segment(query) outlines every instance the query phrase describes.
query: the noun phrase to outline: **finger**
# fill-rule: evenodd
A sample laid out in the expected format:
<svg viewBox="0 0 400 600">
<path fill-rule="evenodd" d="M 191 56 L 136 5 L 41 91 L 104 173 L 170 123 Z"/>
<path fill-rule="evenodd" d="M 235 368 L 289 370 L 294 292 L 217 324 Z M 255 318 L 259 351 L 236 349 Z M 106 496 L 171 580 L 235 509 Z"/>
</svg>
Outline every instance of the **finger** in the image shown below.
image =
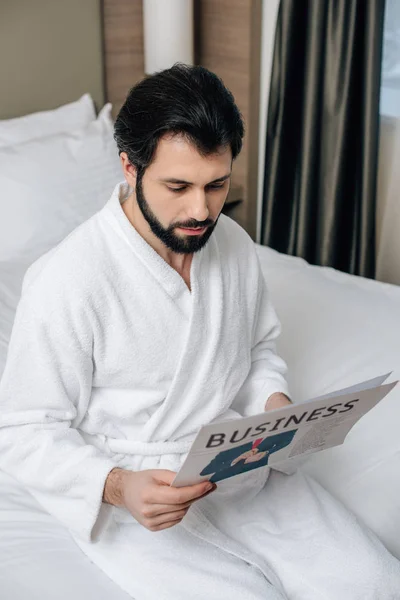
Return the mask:
<svg viewBox="0 0 400 600">
<path fill-rule="evenodd" d="M 153 498 L 154 503 L 178 505 L 184 504 L 191 501 L 199 498 L 213 489 L 213 484 L 207 481 L 195 485 L 178 488 L 163 486 L 159 486 L 157 490 L 157 498 Z"/>
<path fill-rule="evenodd" d="M 182 519 L 178 519 L 178 520 L 166 523 L 162 525 L 156 527 L 150 530 L 156 532 L 173 527 L 180 523 Z"/>
<path fill-rule="evenodd" d="M 217 486 L 214 482 L 211 489 L 201 496 L 190 501 L 180 505 L 164 504 L 151 504 L 146 516 L 150 516 L 150 517 L 172 512 L 184 509 L 188 509 L 193 503 L 202 498 L 208 495 L 217 489 Z"/>
<path fill-rule="evenodd" d="M 148 509 L 144 513 L 146 517 L 150 517 L 151 518 L 156 517 L 163 514 L 169 514 L 181 510 L 189 509 L 194 500 L 181 505 L 157 504 L 150 505 Z"/>
<path fill-rule="evenodd" d="M 168 522 L 174 521 L 179 519 L 183 519 L 186 514 L 188 510 L 189 509 L 183 509 L 159 516 L 152 519 L 152 525 L 158 526 L 164 524 Z"/>
<path fill-rule="evenodd" d="M 159 469 L 161 470 L 157 470 L 155 476 L 154 474 L 154 479 L 158 482 L 165 485 L 171 485 L 176 476 L 176 472 L 172 472 L 174 471 Z"/>
<path fill-rule="evenodd" d="M 151 517 L 157 516 L 162 514 L 166 514 L 174 512 L 180 510 L 188 509 L 195 502 L 200 498 L 196 498 L 186 503 L 178 505 L 168 504 L 150 504 L 148 510 L 147 508 L 146 516 Z M 203 497 L 207 496 L 210 493 L 217 487 L 215 485 L 214 488 L 202 496 Z"/>
<path fill-rule="evenodd" d="M 175 511 L 152 518 L 146 519 L 144 523 L 146 527 L 152 530 L 155 528 L 170 522 L 174 522 L 182 520 L 186 514 L 188 509 L 183 509 L 185 510 Z"/>
</svg>

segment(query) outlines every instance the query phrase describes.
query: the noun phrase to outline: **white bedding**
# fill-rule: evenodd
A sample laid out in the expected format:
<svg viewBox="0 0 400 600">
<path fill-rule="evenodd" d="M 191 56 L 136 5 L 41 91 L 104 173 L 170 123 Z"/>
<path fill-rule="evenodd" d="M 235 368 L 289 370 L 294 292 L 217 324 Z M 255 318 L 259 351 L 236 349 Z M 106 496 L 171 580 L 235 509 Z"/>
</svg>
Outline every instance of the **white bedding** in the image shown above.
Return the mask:
<svg viewBox="0 0 400 600">
<path fill-rule="evenodd" d="M 400 379 L 400 287 L 342 273 L 333 269 L 310 266 L 303 260 L 279 254 L 267 248 L 259 247 L 262 264 L 283 329 L 277 348 L 287 361 L 289 368 L 289 385 L 298 402 L 393 370 L 390 380 Z M 308 459 L 304 469 L 315 477 L 373 530 L 395 556 L 400 559 L 400 438 L 399 433 L 400 411 L 400 384 L 353 428 L 343 445 L 314 455 Z"/>
<path fill-rule="evenodd" d="M 279 344 L 280 353 L 288 361 L 290 390 L 297 401 L 392 370 L 393 376 L 400 377 L 400 321 L 398 317 L 400 302 L 400 288 L 340 273 L 331 269 L 312 267 L 303 260 L 282 255 L 270 249 L 257 246 L 259 256 L 283 329 Z M 84 600 L 88 598 L 122 600 L 129 598 L 120 590 L 84 556 L 65 531 L 17 484 L 8 476 L 0 473 L 0 582 L 1 598 L 8 600 L 71 600 Z M 326 451 L 310 458 L 305 468 L 341 499 L 378 534 L 390 550 L 400 559 L 400 437 L 397 430 L 400 417 L 400 385 L 355 427 L 342 447 Z M 0 263 L 0 375 L 5 360 L 6 346 L 27 263 Z"/>
</svg>

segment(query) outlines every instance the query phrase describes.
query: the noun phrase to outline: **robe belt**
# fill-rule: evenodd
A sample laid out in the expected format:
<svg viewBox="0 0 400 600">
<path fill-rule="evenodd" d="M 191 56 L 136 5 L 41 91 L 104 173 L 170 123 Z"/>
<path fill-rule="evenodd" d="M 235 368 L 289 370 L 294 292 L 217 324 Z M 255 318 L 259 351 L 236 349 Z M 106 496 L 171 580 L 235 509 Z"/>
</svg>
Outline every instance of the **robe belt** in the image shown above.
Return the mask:
<svg viewBox="0 0 400 600">
<path fill-rule="evenodd" d="M 146 456 L 157 456 L 171 454 L 184 454 L 188 452 L 193 442 L 195 435 L 193 438 L 180 441 L 170 442 L 146 442 L 131 440 L 124 440 L 120 439 L 106 438 L 106 444 L 112 452 L 119 453 Z"/>
</svg>

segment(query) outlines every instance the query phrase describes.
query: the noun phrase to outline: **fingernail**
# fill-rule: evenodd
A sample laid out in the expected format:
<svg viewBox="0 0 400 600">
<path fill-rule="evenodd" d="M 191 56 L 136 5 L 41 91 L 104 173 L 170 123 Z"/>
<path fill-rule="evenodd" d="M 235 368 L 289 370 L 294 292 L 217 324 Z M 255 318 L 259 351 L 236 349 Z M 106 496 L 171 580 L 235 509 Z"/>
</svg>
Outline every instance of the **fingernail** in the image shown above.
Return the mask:
<svg viewBox="0 0 400 600">
<path fill-rule="evenodd" d="M 214 485 L 212 483 L 208 483 L 210 484 L 207 484 L 206 489 L 206 491 L 211 491 L 209 490 L 213 489 Z"/>
</svg>

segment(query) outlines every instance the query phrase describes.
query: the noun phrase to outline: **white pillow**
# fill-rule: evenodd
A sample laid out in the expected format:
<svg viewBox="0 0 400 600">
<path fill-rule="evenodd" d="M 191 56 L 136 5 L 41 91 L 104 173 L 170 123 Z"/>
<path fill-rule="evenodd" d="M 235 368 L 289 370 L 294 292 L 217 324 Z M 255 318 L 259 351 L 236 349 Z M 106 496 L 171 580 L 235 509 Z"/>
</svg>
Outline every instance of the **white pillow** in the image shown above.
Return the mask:
<svg viewBox="0 0 400 600">
<path fill-rule="evenodd" d="M 0 148 L 26 142 L 33 139 L 70 131 L 70 130 L 82 127 L 95 120 L 96 116 L 93 101 L 89 94 L 84 94 L 80 99 L 74 102 L 66 104 L 56 109 L 38 112 L 16 118 L 5 120 L 0 120 Z"/>
<path fill-rule="evenodd" d="M 13 323 L 17 306 L 20 298 L 23 278 L 29 265 L 21 263 L 10 262 L 6 263 L 0 261 L 0 380 L 3 373 L 6 361 L 7 351 Z"/>
<path fill-rule="evenodd" d="M 0 149 L 0 261 L 11 261 L 29 264 L 58 243 L 76 227 L 103 207 L 117 183 L 123 178 L 116 144 L 113 138 L 113 123 L 111 117 L 111 104 L 107 104 L 96 119 L 84 127 L 74 131 L 31 141 L 27 143 Z"/>
<path fill-rule="evenodd" d="M 312 266 L 301 259 L 285 256 L 265 247 L 257 246 L 257 250 L 274 305 L 282 323 L 282 332 L 278 345 L 279 352 L 287 360 L 289 386 L 295 403 L 393 370 L 390 380 L 400 379 L 400 287 L 346 274 L 332 269 Z M 303 469 L 312 475 L 327 489 L 338 498 L 375 532 L 392 553 L 400 559 L 400 438 L 399 434 L 400 412 L 400 383 L 378 406 L 363 417 L 351 431 L 342 446 L 320 452 L 309 457 Z"/>
</svg>

